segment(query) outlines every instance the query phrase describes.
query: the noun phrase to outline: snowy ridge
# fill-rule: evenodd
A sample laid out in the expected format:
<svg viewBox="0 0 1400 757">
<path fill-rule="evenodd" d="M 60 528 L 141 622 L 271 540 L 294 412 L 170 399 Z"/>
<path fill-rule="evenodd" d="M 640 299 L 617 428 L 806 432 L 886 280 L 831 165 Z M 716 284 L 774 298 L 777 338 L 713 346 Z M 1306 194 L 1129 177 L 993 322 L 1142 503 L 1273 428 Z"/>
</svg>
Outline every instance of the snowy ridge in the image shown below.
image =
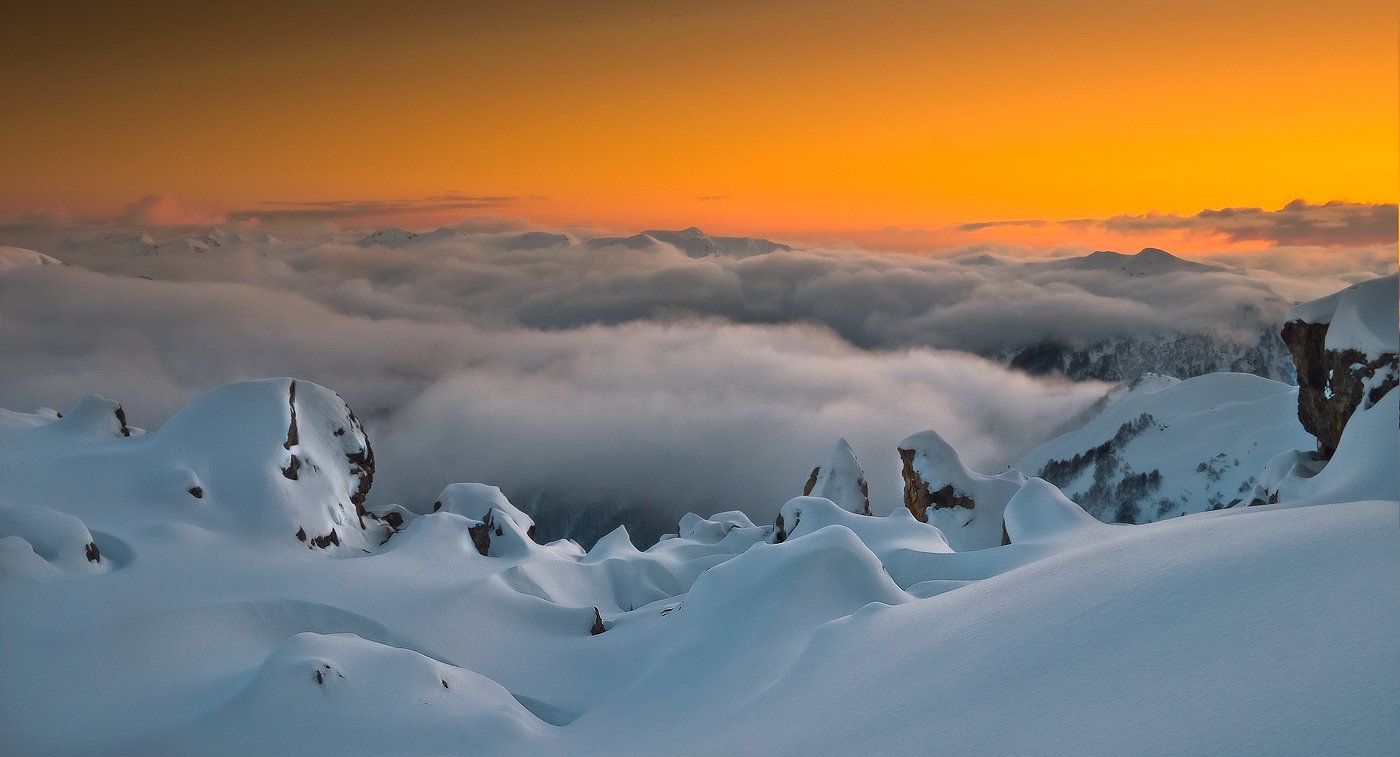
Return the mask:
<svg viewBox="0 0 1400 757">
<path fill-rule="evenodd" d="M 1275 324 L 1259 325 L 1252 341 L 1206 333 L 1148 335 L 1103 341 L 1081 347 L 1052 342 L 1012 347 L 999 351 L 995 358 L 1009 366 L 1035 375 L 1060 374 L 1076 380 L 1134 381 L 1149 373 L 1158 373 L 1186 378 L 1217 372 L 1242 372 L 1288 383 L 1296 383 L 1296 373 L 1284 342 L 1280 339 Z"/>
<path fill-rule="evenodd" d="M 469 754 L 830 750 L 923 753 L 931 729 L 958 751 L 1083 752 L 1128 723 L 1157 722 L 1157 738 L 1124 742 L 1147 755 L 1226 750 L 1267 754 L 1299 747 L 1377 751 L 1399 736 L 1400 664 L 1387 631 L 1400 616 L 1400 562 L 1390 537 L 1400 504 L 1395 501 L 1229 510 L 1141 526 L 1105 526 L 1044 480 L 974 474 L 932 433 L 905 440 L 918 475 L 980 498 L 971 512 L 1009 535 L 1010 545 L 955 552 L 944 532 L 902 508 L 883 518 L 857 514 L 822 496 L 796 497 L 782 507 L 786 538 L 738 513 L 682 518 L 678 533 L 640 552 L 620 529 L 585 552 L 570 542 L 534 543 L 531 519 L 491 486 L 458 483 L 445 488 L 433 513 L 383 508 L 358 528 L 350 500 L 363 476 L 332 465 L 370 452 L 349 412 L 333 393 L 308 382 L 273 379 L 218 388 L 150 434 L 129 427 L 110 400 L 89 400 L 69 414 L 0 415 L 0 635 L 26 653 L 0 658 L 0 738 L 8 752 L 86 752 Z M 293 523 L 338 529 L 340 544 L 308 549 L 288 533 Z M 900 707 L 949 695 L 948 681 L 964 707 L 907 717 Z M 1372 467 L 1364 441 L 1342 445 L 1330 465 Z M 854 456 L 840 443 L 820 464 L 852 483 Z M 1371 418 L 1393 420 L 1395 394 L 1357 420 L 1366 436 Z M 1328 644 L 1339 622 L 1353 630 L 1347 645 Z M 1114 711 L 1084 710 L 1082 701 L 1119 701 Z M 294 481 L 283 474 L 291 454 L 303 460 Z M 1148 398 L 1190 385 L 1162 380 Z M 83 557 L 84 541 L 101 548 L 102 562 Z M 1290 623 L 1259 623 L 1287 606 Z M 1356 493 L 1323 487 L 1311 497 Z M 1316 689 L 1348 692 L 1318 701 Z M 1068 680 L 1080 697 L 1062 696 Z"/>
<path fill-rule="evenodd" d="M 13 269 L 25 266 L 63 265 L 62 261 L 43 253 L 28 249 L 10 246 L 0 246 L 0 273 Z"/>
<path fill-rule="evenodd" d="M 1354 349 L 1371 357 L 1386 353 L 1400 353 L 1400 326 L 1396 325 L 1400 309 L 1400 273 L 1359 283 L 1331 295 L 1295 306 L 1287 313 L 1286 320 L 1328 325 L 1325 347 L 1332 350 Z"/>
<path fill-rule="evenodd" d="M 1054 482 L 1099 519 L 1111 522 L 1141 523 L 1248 502 L 1262 470 L 1271 458 L 1287 450 L 1310 445 L 1313 441 L 1296 419 L 1297 388 L 1248 374 L 1218 373 L 1181 381 L 1151 374 L 1118 395 L 1100 413 L 1083 426 L 1038 446 L 1016 463 L 1015 468 Z"/>
<path fill-rule="evenodd" d="M 361 425 L 336 394 L 314 384 L 285 378 L 225 385 L 202 396 L 152 434 L 127 428 L 121 406 L 107 399 L 90 398 L 62 418 L 27 429 L 7 425 L 0 439 L 4 481 L 38 507 L 61 501 L 66 512 L 103 531 L 119 531 L 134 524 L 166 528 L 178 522 L 219 537 L 253 542 L 270 549 L 330 548 L 341 554 L 379 544 L 384 528 L 363 517 L 363 502 L 373 476 L 373 455 Z M 83 470 L 84 476 L 54 475 L 54 470 Z M 111 500 L 130 504 L 112 508 Z"/>
<path fill-rule="evenodd" d="M 1131 255 L 1110 251 L 1095 251 L 1081 257 L 1043 263 L 1034 263 L 1027 266 L 1055 270 L 1096 271 L 1112 271 L 1135 277 L 1162 275 L 1180 271 L 1201 272 L 1224 272 L 1228 270 L 1217 266 L 1199 263 L 1182 259 L 1158 248 L 1144 248 L 1137 253 Z"/>
</svg>

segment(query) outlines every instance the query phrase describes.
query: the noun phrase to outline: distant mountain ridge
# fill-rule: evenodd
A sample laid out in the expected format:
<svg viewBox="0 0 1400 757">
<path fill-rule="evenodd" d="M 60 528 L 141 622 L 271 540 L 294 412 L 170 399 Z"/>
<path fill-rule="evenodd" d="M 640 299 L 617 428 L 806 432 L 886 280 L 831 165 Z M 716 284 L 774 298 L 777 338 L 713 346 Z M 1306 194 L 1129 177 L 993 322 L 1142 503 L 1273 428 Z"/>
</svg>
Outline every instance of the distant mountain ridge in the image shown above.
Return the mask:
<svg viewBox="0 0 1400 757">
<path fill-rule="evenodd" d="M 617 246 L 635 249 L 645 249 L 659 243 L 671 245 L 693 258 L 720 256 L 743 258 L 783 251 L 792 251 L 791 246 L 760 238 L 713 236 L 707 234 L 696 226 L 681 230 L 647 230 L 635 235 L 624 237 L 603 236 L 590 239 L 586 244 L 596 248 Z"/>
<path fill-rule="evenodd" d="M 1080 349 L 1055 342 L 1045 342 L 1002 350 L 994 356 L 1000 362 L 1033 375 L 1059 374 L 1075 380 L 1133 381 L 1148 373 L 1158 373 L 1181 378 L 1188 378 L 1218 372 L 1246 373 L 1287 383 L 1296 383 L 1296 374 L 1286 346 L 1275 330 L 1266 326 L 1259 326 L 1255 343 L 1247 344 L 1205 333 L 1152 336 L 1103 341 Z"/>
<path fill-rule="evenodd" d="M 628 236 L 584 237 L 542 230 L 479 232 L 457 226 L 419 232 L 392 226 L 364 235 L 336 234 L 330 240 L 369 249 L 483 252 L 490 265 L 510 265 L 500 252 L 558 255 L 564 263 L 581 264 L 595 251 L 675 252 L 721 269 L 725 276 L 702 278 L 696 287 L 677 289 L 669 278 L 646 275 L 650 266 L 666 267 L 672 258 L 662 253 L 654 263 L 629 257 L 618 268 L 631 276 L 641 268 L 642 277 L 592 292 L 576 280 L 561 283 L 549 306 L 505 314 L 528 327 L 553 329 L 663 317 L 717 318 L 739 323 L 816 323 L 866 351 L 928 347 L 969 351 L 1033 375 L 1061 375 L 1074 380 L 1132 381 L 1149 372 L 1187 378 L 1218 371 L 1243 372 L 1289 383 L 1296 381 L 1292 360 L 1276 329 L 1275 319 L 1290 305 L 1244 271 L 1189 260 L 1152 246 L 1131 254 L 1102 250 L 1058 260 L 1017 260 L 986 255 L 955 258 L 940 266 L 920 267 L 913 256 L 889 254 L 890 265 L 850 266 L 830 251 L 797 249 L 768 239 L 711 235 L 696 226 L 678 230 L 652 229 Z M 218 256 L 227 249 L 263 246 L 296 254 L 298 244 L 217 226 L 207 232 L 157 240 L 144 233 L 114 230 L 68 238 L 58 252 L 74 254 L 76 264 L 107 257 L 136 258 L 138 265 L 159 266 L 164 257 Z M 1114 312 L 1152 312 L 1143 326 L 1116 326 L 1113 317 L 1092 320 L 1064 310 L 1040 323 L 1021 318 L 972 341 L 956 337 L 965 325 L 973 329 L 997 313 L 949 320 L 941 314 L 1005 296 L 1009 286 L 1025 284 L 1066 300 L 1108 302 Z M 1236 302 L 1234 313 L 1206 321 L 1174 310 L 1172 298 L 1192 293 L 1198 281 L 1233 290 L 1235 280 L 1249 287 L 1249 297 Z M 1002 269 L 976 286 L 948 295 L 938 278 L 989 268 Z M 1085 329 L 1056 326 L 1065 317 L 1086 323 Z M 792 252 L 793 260 L 764 260 L 767 255 Z M 1214 309 L 1227 314 L 1230 304 L 1219 295 Z M 160 278 L 159 269 L 140 272 Z M 736 277 L 741 287 L 725 289 Z"/>
<path fill-rule="evenodd" d="M 1081 257 L 1038 263 L 1027 263 L 1028 266 L 1047 270 L 1116 271 L 1131 276 L 1147 276 L 1186 271 L 1193 272 L 1228 271 L 1223 267 L 1186 260 L 1160 249 L 1147 247 L 1132 255 L 1111 251 L 1095 251 Z"/>
</svg>

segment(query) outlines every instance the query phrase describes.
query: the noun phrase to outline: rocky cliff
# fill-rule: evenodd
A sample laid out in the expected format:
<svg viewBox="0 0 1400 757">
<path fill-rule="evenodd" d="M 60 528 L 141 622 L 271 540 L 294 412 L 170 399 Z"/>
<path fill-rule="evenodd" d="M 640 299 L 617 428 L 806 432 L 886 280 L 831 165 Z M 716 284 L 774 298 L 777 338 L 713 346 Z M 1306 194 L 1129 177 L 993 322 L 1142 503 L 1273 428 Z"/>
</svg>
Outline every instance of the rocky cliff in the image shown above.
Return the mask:
<svg viewBox="0 0 1400 757">
<path fill-rule="evenodd" d="M 1296 366 L 1299 387 L 1298 414 L 1303 427 L 1317 439 L 1317 452 L 1324 459 L 1332 458 L 1347 422 L 1356 411 L 1370 408 L 1400 382 L 1400 360 L 1397 356 L 1397 275 L 1362 282 L 1324 298 L 1299 305 L 1290 311 L 1281 333 Z"/>
</svg>

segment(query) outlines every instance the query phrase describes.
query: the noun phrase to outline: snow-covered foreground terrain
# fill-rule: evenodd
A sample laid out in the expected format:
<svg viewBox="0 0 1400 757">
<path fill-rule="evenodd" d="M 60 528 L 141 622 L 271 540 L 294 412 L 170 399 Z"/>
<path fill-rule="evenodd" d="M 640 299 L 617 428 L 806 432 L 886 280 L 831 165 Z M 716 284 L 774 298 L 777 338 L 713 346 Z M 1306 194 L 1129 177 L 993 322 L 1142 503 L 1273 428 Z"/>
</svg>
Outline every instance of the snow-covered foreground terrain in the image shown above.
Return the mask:
<svg viewBox="0 0 1400 757">
<path fill-rule="evenodd" d="M 1124 423 L 1147 413 L 1154 419 L 1095 457 L 1092 464 L 1159 472 L 1181 516 L 1143 525 L 1105 525 L 1032 470 L 990 476 L 969 472 L 934 432 L 906 439 L 914 503 L 885 517 L 866 516 L 863 473 L 844 442 L 817 463 L 805 495 L 784 504 L 779 525 L 756 524 L 739 512 L 681 519 L 677 534 L 640 553 L 620 529 L 586 552 L 571 542 L 536 543 L 532 520 L 490 485 L 448 484 L 431 508 L 365 507 L 376 466 L 370 438 L 338 395 L 311 382 L 272 378 L 213 389 L 149 434 L 131 427 L 116 402 L 92 397 L 65 414 L 0 412 L 0 748 L 4 754 L 929 754 L 1388 754 L 1400 740 L 1400 485 L 1397 481 L 1397 390 L 1351 406 L 1339 444 L 1321 452 L 1296 427 L 1300 392 L 1256 377 L 1224 374 L 1180 382 L 1154 378 L 1115 397 L 1097 419 L 1030 454 L 1038 466 L 1114 438 Z M 1342 329 L 1317 341 L 1328 350 L 1358 349 L 1377 364 L 1394 365 L 1391 335 Z M 1238 506 L 1208 513 L 1213 484 L 1251 490 Z M 1226 449 L 1256 475 L 1194 469 Z M 1325 303 L 1295 311 L 1304 324 L 1343 323 Z M 1095 476 L 1084 469 L 1064 485 L 1073 494 Z M 1369 390 L 1389 367 L 1353 379 Z"/>
</svg>

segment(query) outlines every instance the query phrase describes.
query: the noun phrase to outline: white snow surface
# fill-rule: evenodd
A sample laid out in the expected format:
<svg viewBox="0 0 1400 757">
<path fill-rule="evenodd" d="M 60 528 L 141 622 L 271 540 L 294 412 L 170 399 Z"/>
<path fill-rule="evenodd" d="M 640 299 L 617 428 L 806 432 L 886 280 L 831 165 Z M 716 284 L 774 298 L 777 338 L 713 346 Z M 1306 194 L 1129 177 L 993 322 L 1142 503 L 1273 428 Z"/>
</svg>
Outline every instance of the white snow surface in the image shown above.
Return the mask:
<svg viewBox="0 0 1400 757">
<path fill-rule="evenodd" d="M 1400 273 L 1358 283 L 1330 295 L 1295 306 L 1287 314 L 1286 321 L 1300 320 L 1309 323 L 1330 324 L 1325 340 L 1325 348 L 1334 350 L 1355 349 L 1373 358 L 1384 353 L 1400 353 L 1400 327 L 1396 324 L 1400 316 Z"/>
<path fill-rule="evenodd" d="M 0 273 L 26 266 L 36 266 L 63 265 L 63 262 L 49 255 L 36 251 L 24 248 L 9 246 L 0 246 Z"/>
<path fill-rule="evenodd" d="M 843 438 L 836 442 L 813 471 L 815 479 L 809 494 L 815 497 L 824 497 L 848 511 L 867 515 L 871 514 L 865 476 L 848 442 Z"/>
<path fill-rule="evenodd" d="M 1228 506 L 1240 499 L 1247 503 L 1263 468 L 1277 455 L 1296 448 L 1313 448 L 1316 441 L 1303 429 L 1297 417 L 1297 388 L 1249 374 L 1213 373 L 1183 381 L 1153 374 L 1111 397 L 1109 403 L 1085 425 L 1039 445 L 1014 465 L 1029 475 L 1039 475 L 1052 460 L 1067 461 L 1113 440 L 1127 424 L 1126 440 L 1114 445 L 1112 461 L 1098 463 L 1112 467 L 1111 482 L 1116 483 L 1129 473 L 1159 473 L 1161 484 L 1147 492 L 1138 505 L 1136 522 L 1146 522 Z M 1097 466 L 1088 465 L 1058 484 L 1069 494 L 1083 494 L 1092 487 Z M 1110 508 L 1120 506 L 1122 498 L 1110 497 Z M 1099 516 L 1111 520 L 1115 513 L 1111 508 Z"/>
<path fill-rule="evenodd" d="M 1139 526 L 1101 524 L 1048 482 L 973 475 L 934 434 L 910 437 L 925 472 L 977 490 L 1006 489 L 995 523 L 1005 522 L 1012 544 L 954 553 L 945 533 L 900 509 L 885 517 L 858 516 L 825 497 L 799 497 L 785 504 L 786 541 L 737 512 L 682 518 L 677 534 L 642 552 L 618 529 L 586 553 L 568 541 L 540 546 L 528 538 L 529 518 L 490 485 L 451 484 L 433 514 L 394 510 L 406 520 L 396 534 L 370 517 L 362 530 L 342 507 L 358 477 L 343 462 L 368 444 L 336 394 L 309 382 L 273 379 L 216 388 L 148 435 L 119 422 L 112 400 L 92 399 L 68 414 L 0 412 L 0 754 L 930 754 L 1383 754 L 1400 741 L 1400 557 L 1396 495 L 1354 502 L 1346 482 L 1379 466 L 1366 450 L 1394 428 L 1396 393 L 1355 417 L 1329 467 L 1338 481 L 1290 504 L 1202 513 Z M 1257 388 L 1214 388 L 1214 405 L 1182 392 L 1183 415 L 1224 413 L 1261 401 Z M 291 535 L 296 526 L 341 528 L 342 545 L 312 548 Z M 482 556 L 470 531 L 489 520 L 503 549 Z M 291 453 L 304 461 L 295 481 L 280 472 Z M 84 557 L 85 539 L 101 549 L 100 563 Z M 1162 381 L 1156 396 L 1189 386 Z M 287 447 L 292 408 L 299 434 Z"/>
<path fill-rule="evenodd" d="M 1397 432 L 1397 420 L 1400 416 L 1400 391 L 1391 390 L 1370 408 L 1359 408 L 1347 422 L 1337 448 L 1330 460 L 1320 462 L 1310 450 L 1293 450 L 1281 453 L 1271 460 L 1260 481 L 1257 497 L 1272 495 L 1282 504 L 1309 504 L 1341 500 L 1395 497 L 1400 490 L 1400 436 Z"/>
</svg>

